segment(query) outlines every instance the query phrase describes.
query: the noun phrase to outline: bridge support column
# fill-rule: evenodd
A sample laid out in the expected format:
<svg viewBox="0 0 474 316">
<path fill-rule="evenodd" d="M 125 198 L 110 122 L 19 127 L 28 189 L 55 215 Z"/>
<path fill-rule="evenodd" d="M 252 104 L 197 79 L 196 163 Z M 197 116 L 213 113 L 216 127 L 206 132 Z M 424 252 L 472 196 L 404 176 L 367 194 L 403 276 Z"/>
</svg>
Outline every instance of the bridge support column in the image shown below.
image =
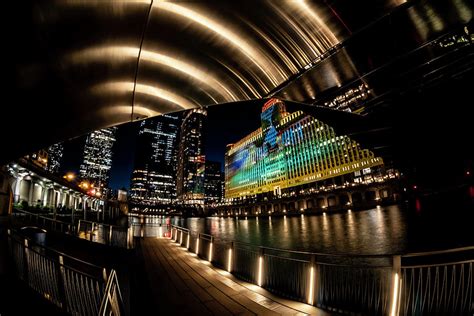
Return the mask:
<svg viewBox="0 0 474 316">
<path fill-rule="evenodd" d="M 27 201 L 30 207 L 31 206 L 33 205 L 34 184 L 34 182 L 32 178 L 29 183 L 28 199 Z"/>
<path fill-rule="evenodd" d="M 14 201 L 15 203 L 19 203 L 20 201 L 20 189 L 23 182 L 24 182 L 23 177 L 20 176 L 16 178 L 12 187 L 13 187 Z"/>
<path fill-rule="evenodd" d="M 42 187 L 41 196 L 41 206 L 44 207 L 46 206 L 47 202 L 47 196 L 48 188 L 45 186 Z"/>
</svg>

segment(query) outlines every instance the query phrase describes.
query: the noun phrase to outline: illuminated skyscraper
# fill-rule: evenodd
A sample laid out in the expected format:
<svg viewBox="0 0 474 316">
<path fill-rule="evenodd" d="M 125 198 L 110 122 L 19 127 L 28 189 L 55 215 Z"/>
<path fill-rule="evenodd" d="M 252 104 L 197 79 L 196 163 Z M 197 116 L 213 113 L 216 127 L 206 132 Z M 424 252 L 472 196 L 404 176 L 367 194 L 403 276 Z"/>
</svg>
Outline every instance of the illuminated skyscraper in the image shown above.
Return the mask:
<svg viewBox="0 0 474 316">
<path fill-rule="evenodd" d="M 374 156 L 372 152 L 366 149 L 361 149 L 359 144 L 346 136 L 337 136 L 332 127 L 300 111 L 288 113 L 283 102 L 277 99 L 269 99 L 262 108 L 261 119 L 261 127 L 236 143 L 228 146 L 226 151 L 225 182 L 225 198 L 232 198 L 243 197 L 268 192 L 272 192 L 277 195 L 281 194 L 282 189 L 303 185 L 347 174 L 360 173 L 361 169 L 366 173 L 371 172 L 370 168 L 383 165 L 382 159 Z"/>
<path fill-rule="evenodd" d="M 204 204 L 204 198 L 205 159 L 204 148 L 204 132 L 207 116 L 206 110 L 202 109 L 193 109 L 186 113 L 181 126 L 181 131 L 178 154 L 177 187 L 177 197 L 179 201 L 185 204 Z"/>
<path fill-rule="evenodd" d="M 64 148 L 63 143 L 57 143 L 47 148 L 48 158 L 48 160 L 46 170 L 51 173 L 58 174 L 61 163 L 64 150 Z"/>
<path fill-rule="evenodd" d="M 180 114 L 168 114 L 142 121 L 138 132 L 135 159 L 135 164 L 131 181 L 131 201 L 147 204 L 165 204 L 173 202 L 176 198 L 176 160 L 178 135 L 180 124 Z"/>
<path fill-rule="evenodd" d="M 109 173 L 112 163 L 112 148 L 116 140 L 115 135 L 117 129 L 116 127 L 112 127 L 92 132 L 88 135 L 87 135 L 84 147 L 83 157 L 83 161 L 80 167 L 80 177 L 87 180 L 96 187 L 100 186 L 107 187 L 109 177 Z"/>
<path fill-rule="evenodd" d="M 221 170 L 221 163 L 207 160 L 205 164 L 205 203 L 215 203 L 219 202 L 223 199 L 224 195 L 224 174 Z"/>
</svg>

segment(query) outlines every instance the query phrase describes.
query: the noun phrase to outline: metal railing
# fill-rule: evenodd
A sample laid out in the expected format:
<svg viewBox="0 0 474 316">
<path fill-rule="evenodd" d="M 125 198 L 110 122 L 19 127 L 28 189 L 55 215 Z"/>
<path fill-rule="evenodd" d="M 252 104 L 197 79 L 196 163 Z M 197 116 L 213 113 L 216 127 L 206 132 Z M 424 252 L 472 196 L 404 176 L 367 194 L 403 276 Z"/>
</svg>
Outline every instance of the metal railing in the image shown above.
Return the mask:
<svg viewBox="0 0 474 316">
<path fill-rule="evenodd" d="M 84 220 L 79 220 L 77 226 L 77 236 L 91 241 L 100 243 L 112 246 L 124 248 L 128 249 L 133 248 L 133 240 L 131 228 L 107 224 Z"/>
<path fill-rule="evenodd" d="M 25 219 L 31 221 L 45 229 L 73 235 L 83 239 L 107 245 L 129 249 L 133 248 L 133 236 L 130 228 L 114 225 L 94 222 L 79 219 L 76 225 L 62 221 L 50 218 L 46 216 L 22 210 L 15 210 L 14 215 L 18 218 Z"/>
<path fill-rule="evenodd" d="M 443 251 L 409 254 L 402 257 L 409 261 L 406 265 L 401 265 L 401 279 L 403 284 L 400 295 L 401 295 L 400 314 L 405 315 L 438 314 L 436 315 L 474 315 L 474 268 L 473 270 L 474 260 L 470 259 L 474 256 L 474 247 L 463 247 L 465 248 L 454 249 Z"/>
<path fill-rule="evenodd" d="M 67 255 L 52 249 L 40 245 L 12 230 L 8 230 L 8 237 L 9 247 L 14 263 L 16 275 L 32 289 L 64 311 L 73 315 L 97 315 L 102 306 L 112 305 L 121 307 L 118 309 L 112 309 L 110 314 L 120 315 L 123 308 L 123 303 L 114 269 L 107 280 L 106 269 Z M 111 281 L 114 285 L 109 287 Z"/>
<path fill-rule="evenodd" d="M 109 315 L 120 315 L 124 314 L 123 307 L 123 301 L 118 281 L 116 273 L 113 269 L 107 282 L 104 298 L 102 301 L 98 315 L 102 316 Z"/>
<path fill-rule="evenodd" d="M 200 257 L 246 281 L 256 284 L 276 294 L 313 305 L 326 310 L 342 314 L 353 315 L 425 315 L 429 314 L 462 315 L 474 315 L 473 282 L 474 247 L 427 253 L 400 255 L 347 255 L 304 252 L 257 246 L 242 242 L 225 240 L 177 226 L 171 225 L 171 239 Z M 445 262 L 441 262 L 432 256 L 443 257 Z"/>
<path fill-rule="evenodd" d="M 74 226 L 70 223 L 58 220 L 42 215 L 22 210 L 15 209 L 13 215 L 21 219 L 32 221 L 46 229 L 57 231 L 63 233 L 74 234 Z"/>
</svg>

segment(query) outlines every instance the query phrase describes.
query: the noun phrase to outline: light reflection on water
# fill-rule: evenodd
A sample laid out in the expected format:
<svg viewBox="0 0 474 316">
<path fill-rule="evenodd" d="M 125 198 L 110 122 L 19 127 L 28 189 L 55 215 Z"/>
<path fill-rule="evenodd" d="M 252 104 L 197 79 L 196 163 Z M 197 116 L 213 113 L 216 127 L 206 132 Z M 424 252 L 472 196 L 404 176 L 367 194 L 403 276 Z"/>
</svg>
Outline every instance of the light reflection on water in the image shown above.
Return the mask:
<svg viewBox="0 0 474 316">
<path fill-rule="evenodd" d="M 471 225 L 474 220 L 474 213 L 471 206 L 465 211 L 460 211 L 452 205 L 444 205 L 435 203 L 434 212 L 429 211 L 425 208 L 422 212 L 416 211 L 416 207 L 401 207 L 396 205 L 379 207 L 364 211 L 353 211 L 336 214 L 318 215 L 275 216 L 271 217 L 265 216 L 258 218 L 238 219 L 234 217 L 228 218 L 183 218 L 175 217 L 170 220 L 172 224 L 183 226 L 191 230 L 209 234 L 217 238 L 240 241 L 258 245 L 286 249 L 328 253 L 365 254 L 390 254 L 458 247 L 474 244 L 474 236 Z M 140 236 L 139 232 L 143 231 L 145 236 L 157 236 L 159 224 L 166 225 L 166 218 L 144 218 L 143 228 L 134 225 L 134 236 Z M 132 218 L 132 222 L 139 224 L 140 218 Z"/>
<path fill-rule="evenodd" d="M 226 218 L 173 218 L 173 224 L 183 226 L 193 230 L 213 235 L 218 238 L 241 241 L 254 244 L 287 249 L 335 253 L 392 253 L 404 251 L 406 242 L 405 217 L 397 206 L 390 206 L 379 210 L 375 209 L 366 211 L 335 214 L 324 216 L 309 215 L 301 216 L 265 217 L 244 219 Z"/>
</svg>

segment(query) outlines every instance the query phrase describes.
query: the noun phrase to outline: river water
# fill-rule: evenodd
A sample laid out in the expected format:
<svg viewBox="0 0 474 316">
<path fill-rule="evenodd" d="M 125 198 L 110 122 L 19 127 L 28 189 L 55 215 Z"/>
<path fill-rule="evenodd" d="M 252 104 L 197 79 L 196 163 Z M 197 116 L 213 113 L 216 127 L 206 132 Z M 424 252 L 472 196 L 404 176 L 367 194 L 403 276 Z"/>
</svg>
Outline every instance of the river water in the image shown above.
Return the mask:
<svg viewBox="0 0 474 316">
<path fill-rule="evenodd" d="M 362 254 L 392 254 L 432 250 L 474 245 L 474 210 L 471 197 L 459 203 L 448 200 L 432 200 L 427 201 L 416 199 L 410 204 L 383 206 L 366 210 L 323 215 L 312 215 L 276 217 L 265 216 L 245 219 L 210 217 L 212 218 L 172 218 L 171 223 L 188 228 L 192 230 L 213 235 L 218 238 L 241 241 L 264 246 L 288 249 L 329 253 Z M 145 229 L 145 235 L 156 233 L 151 225 Z M 157 219 L 150 222 L 163 221 L 163 219 Z"/>
</svg>

